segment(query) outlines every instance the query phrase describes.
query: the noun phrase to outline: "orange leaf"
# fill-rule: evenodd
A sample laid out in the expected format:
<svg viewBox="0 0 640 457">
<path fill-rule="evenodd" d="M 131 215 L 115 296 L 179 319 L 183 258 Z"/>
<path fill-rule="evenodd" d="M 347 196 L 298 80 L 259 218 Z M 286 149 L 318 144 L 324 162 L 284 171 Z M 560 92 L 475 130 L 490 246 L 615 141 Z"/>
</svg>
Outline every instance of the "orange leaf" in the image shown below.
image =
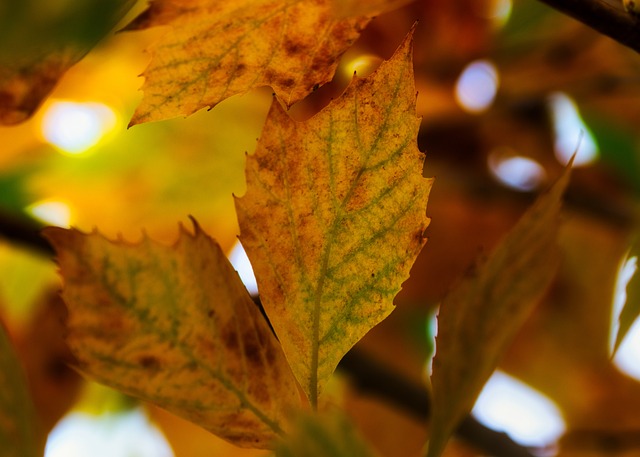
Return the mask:
<svg viewBox="0 0 640 457">
<path fill-rule="evenodd" d="M 317 87 L 329 81 L 333 77 L 339 56 L 352 44 L 369 21 L 370 16 L 338 17 L 332 6 L 332 0 L 242 0 L 230 1 L 208 0 L 155 0 L 143 14 L 129 26 L 129 31 L 161 25 L 171 25 L 170 29 L 158 43 L 151 48 L 153 58 L 145 72 L 144 97 L 131 121 L 131 125 L 185 115 L 189 115 L 204 107 L 212 107 L 224 99 L 260 86 L 271 86 L 279 98 L 288 106 L 303 98 Z"/>
<path fill-rule="evenodd" d="M 355 78 L 344 94 L 316 116 L 301 123 L 292 120 L 274 100 L 255 154 L 247 159 L 247 194 L 236 201 L 242 242 L 254 267 L 263 303 L 297 378 L 313 404 L 343 355 L 374 326 L 393 310 L 393 301 L 425 241 L 423 233 L 427 226 L 426 205 L 432 181 L 422 178 L 424 155 L 417 149 L 416 138 L 420 121 L 415 114 L 416 95 L 413 78 L 411 33 L 392 57 L 368 78 Z"/>
<path fill-rule="evenodd" d="M 126 393 L 154 403 L 201 426 L 238 446 L 268 448 L 276 436 L 283 433 L 287 411 L 300 404 L 294 379 L 275 337 L 218 245 L 196 226 L 194 236 L 182 229 L 179 241 L 172 247 L 159 245 L 146 238 L 137 244 L 110 241 L 96 233 L 84 234 L 76 230 L 48 228 L 45 233 L 55 247 L 64 282 L 63 297 L 69 308 L 68 343 L 82 370 L 97 380 Z"/>
</svg>

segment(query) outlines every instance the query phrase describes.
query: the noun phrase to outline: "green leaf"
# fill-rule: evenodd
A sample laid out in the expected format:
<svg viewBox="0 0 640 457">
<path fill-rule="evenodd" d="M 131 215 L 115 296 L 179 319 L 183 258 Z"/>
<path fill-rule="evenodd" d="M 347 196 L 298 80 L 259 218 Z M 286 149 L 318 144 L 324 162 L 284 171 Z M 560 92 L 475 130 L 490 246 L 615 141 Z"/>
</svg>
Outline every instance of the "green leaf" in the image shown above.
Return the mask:
<svg viewBox="0 0 640 457">
<path fill-rule="evenodd" d="M 351 422 L 343 415 L 336 412 L 320 414 L 301 414 L 295 423 L 293 431 L 277 445 L 275 455 L 277 457 L 372 457 L 376 455 L 362 439 L 358 434 Z"/>
<path fill-rule="evenodd" d="M 45 233 L 55 247 L 64 282 L 63 297 L 69 309 L 67 342 L 78 360 L 79 368 L 96 380 L 128 394 L 151 402 L 195 423 L 238 446 L 266 448 L 285 430 L 287 413 L 300 405 L 294 378 L 275 337 L 218 245 L 195 225 L 195 234 L 191 235 L 182 228 L 179 240 L 172 248 L 157 244 L 145 237 L 139 244 L 108 240 L 97 233 L 84 234 L 76 230 L 48 228 Z"/>
<path fill-rule="evenodd" d="M 432 388 L 433 402 L 428 457 L 440 456 L 450 436 L 463 417 L 470 412 L 481 389 L 497 366 L 500 358 L 521 326 L 550 284 L 559 265 L 559 250 L 557 243 L 561 199 L 569 179 L 569 168 L 559 181 L 528 210 L 488 258 L 469 273 L 441 304 L 438 319 L 438 334 L 436 340 L 436 354 L 433 361 Z"/>
<path fill-rule="evenodd" d="M 39 457 L 43 452 L 36 433 L 36 418 L 34 409 L 23 371 L 5 330 L 4 326 L 0 324 L 0 447 L 3 457 Z"/>
<path fill-rule="evenodd" d="M 409 35 L 391 59 L 366 79 L 355 78 L 344 94 L 315 116 L 304 122 L 296 122 L 274 101 L 256 151 L 247 161 L 247 194 L 236 201 L 242 242 L 253 265 L 263 303 L 297 379 L 313 404 L 343 355 L 374 326 L 393 310 L 393 301 L 425 241 L 423 234 L 428 224 L 426 206 L 432 180 L 422 178 L 424 156 L 417 148 L 416 139 L 420 121 L 415 114 L 416 95 L 412 64 L 412 35 Z"/>
</svg>

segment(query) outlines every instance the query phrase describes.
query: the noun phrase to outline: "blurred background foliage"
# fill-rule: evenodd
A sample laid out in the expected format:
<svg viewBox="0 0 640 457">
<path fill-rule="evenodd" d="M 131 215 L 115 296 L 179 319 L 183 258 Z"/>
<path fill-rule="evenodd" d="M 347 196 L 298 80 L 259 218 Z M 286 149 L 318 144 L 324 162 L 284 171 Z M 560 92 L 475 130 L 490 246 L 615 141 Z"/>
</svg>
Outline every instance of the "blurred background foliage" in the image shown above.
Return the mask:
<svg viewBox="0 0 640 457">
<path fill-rule="evenodd" d="M 491 249 L 541 190 L 558 177 L 571 152 L 579 151 L 569 190 L 561 238 L 564 260 L 556 281 L 505 357 L 501 369 L 550 398 L 558 408 L 553 420 L 529 405 L 517 410 L 519 400 L 508 400 L 511 422 L 522 416 L 558 424 L 555 430 L 527 438 L 511 434 L 543 456 L 637 455 L 640 450 L 640 343 L 632 332 L 614 360 L 609 355 L 614 299 L 619 270 L 637 226 L 637 206 L 640 190 L 640 60 L 636 53 L 534 0 L 417 0 L 377 17 L 343 58 L 335 78 L 289 111 L 298 120 L 313 114 L 344 90 L 354 71 L 364 76 L 392 53 L 416 20 L 415 67 L 418 92 L 418 114 L 423 117 L 418 143 L 427 155 L 425 175 L 437 177 L 427 212 L 432 219 L 428 242 L 396 302 L 398 309 L 359 344 L 406 377 L 425 383 L 432 346 L 433 320 L 437 304 L 478 255 Z M 0 224 L 8 227 L 18 223 L 35 228 L 46 224 L 69 225 L 135 241 L 144 229 L 153 238 L 171 243 L 190 214 L 229 251 L 234 246 L 237 229 L 232 196 L 244 193 L 244 156 L 253 151 L 272 97 L 269 88 L 238 96 L 190 117 L 125 128 L 139 98 L 140 75 L 150 58 L 143 50 L 163 31 L 109 33 L 119 20 L 122 25 L 145 6 L 129 1 L 0 1 L 0 80 L 11 65 L 32 66 L 56 48 L 64 75 L 30 120 L 0 130 Z M 62 340 L 63 306 L 55 293 L 59 287 L 52 258 L 15 239 L 0 240 L 0 313 L 27 373 L 43 439 L 53 428 L 46 457 L 86 455 L 63 447 L 64 439 L 68 424 L 79 418 L 96 422 L 92 438 L 102 443 L 142 441 L 143 432 L 171 445 L 146 444 L 126 455 L 147 456 L 264 455 L 259 452 L 240 450 L 167 413 L 149 407 L 143 415 L 138 404 L 84 381 L 66 365 L 73 360 Z M 382 456 L 419 456 L 427 436 L 427 426 L 359 393 L 338 375 L 331 391 Z M 117 417 L 143 427 L 133 438 L 118 430 Z M 473 449 L 454 440 L 446 455 L 478 455 Z M 475 415 L 488 421 L 489 412 L 477 410 Z M 92 50 L 65 74 L 65 68 Z M 125 455 L 123 450 L 104 455 Z"/>
</svg>

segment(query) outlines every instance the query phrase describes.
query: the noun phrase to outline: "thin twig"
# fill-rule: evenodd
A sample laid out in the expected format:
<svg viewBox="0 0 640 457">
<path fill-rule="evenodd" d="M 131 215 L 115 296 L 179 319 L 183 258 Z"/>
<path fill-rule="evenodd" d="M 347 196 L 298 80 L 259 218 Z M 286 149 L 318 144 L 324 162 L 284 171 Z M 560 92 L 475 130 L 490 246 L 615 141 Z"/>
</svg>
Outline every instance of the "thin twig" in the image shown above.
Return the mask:
<svg viewBox="0 0 640 457">
<path fill-rule="evenodd" d="M 640 53 L 640 19 L 626 12 L 623 7 L 621 1 L 593 0 L 538 0 L 553 8 L 581 22 L 608 37 Z"/>
<path fill-rule="evenodd" d="M 38 225 L 35 221 L 25 218 L 20 218 L 3 213 L 0 213 L 0 237 L 6 240 L 28 249 L 32 250 L 49 257 L 53 255 L 54 251 L 50 244 L 40 235 L 40 231 L 44 226 Z"/>
<path fill-rule="evenodd" d="M 338 366 L 339 370 L 349 377 L 357 389 L 362 393 L 373 396 L 394 406 L 403 411 L 408 415 L 422 422 L 428 421 L 430 413 L 430 397 L 426 388 L 407 379 L 390 370 L 370 356 L 357 349 L 352 349 L 342 360 Z M 471 416 L 467 416 L 459 426 L 456 432 L 456 436 L 463 441 L 489 455 L 497 457 L 534 457 L 530 451 L 514 442 L 508 435 L 488 428 Z"/>
</svg>

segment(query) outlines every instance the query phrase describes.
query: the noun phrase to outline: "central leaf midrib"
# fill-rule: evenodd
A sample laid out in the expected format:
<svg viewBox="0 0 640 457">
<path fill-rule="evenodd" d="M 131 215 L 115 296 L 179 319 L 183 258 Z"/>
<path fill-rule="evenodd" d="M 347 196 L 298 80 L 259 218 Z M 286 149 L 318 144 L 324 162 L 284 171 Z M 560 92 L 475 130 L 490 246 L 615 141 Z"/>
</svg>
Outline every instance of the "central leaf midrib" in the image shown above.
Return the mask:
<svg viewBox="0 0 640 457">
<path fill-rule="evenodd" d="M 309 392 L 312 409 L 317 410 L 318 402 L 318 381 L 320 334 L 320 312 L 325 282 L 329 268 L 329 259 L 335 239 L 335 232 L 345 218 L 345 207 L 350 200 L 363 174 L 368 171 L 367 166 L 373 154 L 378 148 L 388 125 L 393 103 L 389 102 L 386 107 L 383 118 L 372 143 L 368 148 L 362 164 L 341 202 L 336 208 L 336 214 L 330 226 L 319 272 L 318 283 L 314 293 L 312 327 L 312 346 L 311 363 L 309 379 Z M 358 91 L 354 90 L 354 122 L 358 147 L 361 151 L 363 149 L 358 126 Z M 400 89 L 399 78 L 395 82 L 395 86 L 391 98 L 393 100 L 397 99 Z M 329 137 L 332 137 L 333 124 L 330 117 L 329 130 Z M 331 164 L 331 142 L 328 142 L 328 155 Z M 334 175 L 330 173 L 330 180 Z"/>
</svg>

